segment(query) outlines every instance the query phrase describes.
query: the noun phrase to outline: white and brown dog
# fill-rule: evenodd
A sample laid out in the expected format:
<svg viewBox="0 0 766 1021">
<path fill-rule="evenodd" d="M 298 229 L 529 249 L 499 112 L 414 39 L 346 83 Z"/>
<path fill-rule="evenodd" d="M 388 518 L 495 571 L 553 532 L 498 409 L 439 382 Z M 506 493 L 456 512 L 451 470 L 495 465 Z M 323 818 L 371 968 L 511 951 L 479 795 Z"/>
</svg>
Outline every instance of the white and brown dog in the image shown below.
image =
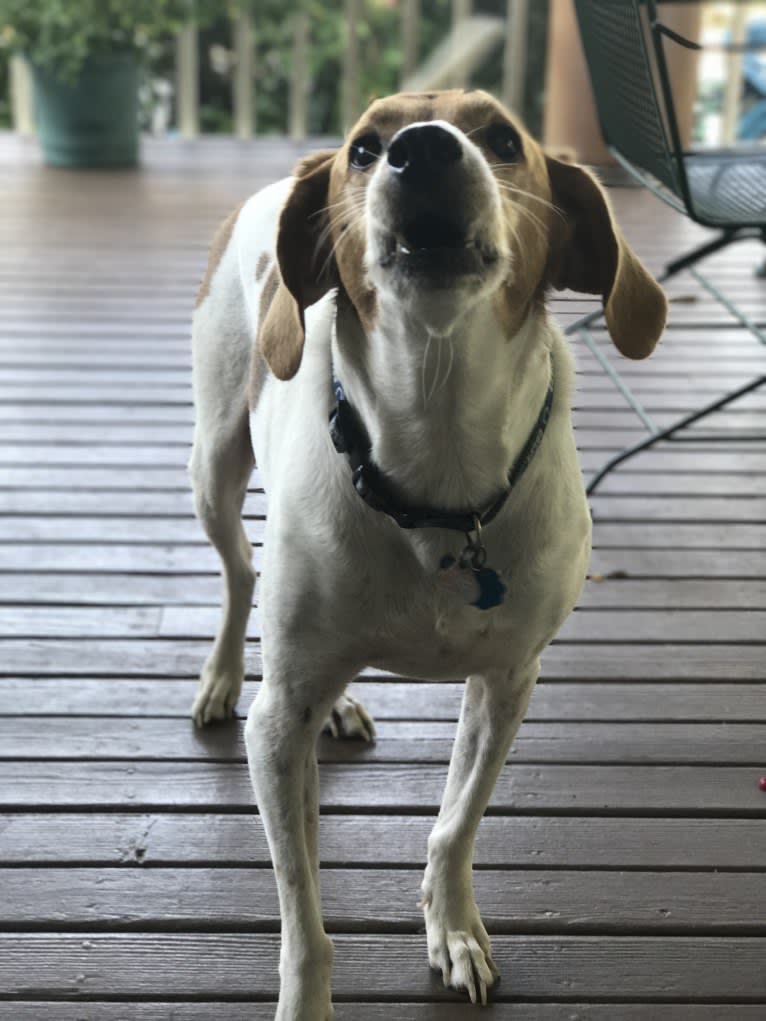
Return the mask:
<svg viewBox="0 0 766 1021">
<path fill-rule="evenodd" d="M 222 622 L 192 710 L 198 725 L 230 715 L 242 687 L 244 641 L 254 582 L 250 548 L 239 516 L 256 455 L 269 500 L 260 596 L 263 682 L 247 718 L 246 739 L 251 777 L 274 863 L 282 918 L 280 1021 L 325 1021 L 331 1017 L 331 943 L 324 930 L 319 895 L 316 742 L 328 714 L 336 731 L 372 738 L 372 720 L 343 690 L 366 664 L 426 679 L 468 679 L 440 813 L 429 840 L 423 895 L 429 959 L 448 985 L 483 1003 L 497 974 L 471 885 L 474 836 L 538 675 L 539 657 L 578 600 L 589 557 L 591 527 L 571 424 L 572 360 L 562 335 L 544 309 L 547 289 L 566 288 L 602 295 L 609 334 L 623 355 L 637 359 L 650 354 L 666 322 L 665 296 L 621 237 L 601 188 L 585 170 L 549 159 L 497 101 L 483 91 L 456 91 L 391 97 L 372 104 L 339 150 L 312 153 L 289 178 L 260 191 L 227 221 L 216 240 L 193 320 L 196 423 L 191 469 L 198 515 L 224 563 L 225 597 Z"/>
</svg>

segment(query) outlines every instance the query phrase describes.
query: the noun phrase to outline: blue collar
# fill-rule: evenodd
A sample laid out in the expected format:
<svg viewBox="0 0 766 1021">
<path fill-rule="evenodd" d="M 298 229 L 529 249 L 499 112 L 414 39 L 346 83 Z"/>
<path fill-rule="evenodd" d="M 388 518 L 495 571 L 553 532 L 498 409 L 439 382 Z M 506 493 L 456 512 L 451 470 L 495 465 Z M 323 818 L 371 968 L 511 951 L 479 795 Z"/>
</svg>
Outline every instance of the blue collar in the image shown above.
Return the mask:
<svg viewBox="0 0 766 1021">
<path fill-rule="evenodd" d="M 372 460 L 370 438 L 364 425 L 347 398 L 343 387 L 333 371 L 333 388 L 336 405 L 329 419 L 330 433 L 336 451 L 347 456 L 352 469 L 352 481 L 357 493 L 371 508 L 385 514 L 403 529 L 440 528 L 462 532 L 468 535 L 478 533 L 498 515 L 534 457 L 542 441 L 550 416 L 554 395 L 553 367 L 551 363 L 551 376 L 543 404 L 535 424 L 521 452 L 509 471 L 507 488 L 485 510 L 447 511 L 424 507 L 402 506 L 390 483 Z"/>
</svg>

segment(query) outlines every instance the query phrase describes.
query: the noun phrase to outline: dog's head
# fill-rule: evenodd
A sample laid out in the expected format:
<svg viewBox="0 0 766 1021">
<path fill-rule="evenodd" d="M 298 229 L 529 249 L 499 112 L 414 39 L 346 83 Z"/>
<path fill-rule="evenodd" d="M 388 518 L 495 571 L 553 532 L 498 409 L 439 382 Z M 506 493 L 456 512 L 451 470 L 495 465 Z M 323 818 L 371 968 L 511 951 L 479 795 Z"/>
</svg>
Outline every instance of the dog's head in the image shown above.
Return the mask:
<svg viewBox="0 0 766 1021">
<path fill-rule="evenodd" d="M 540 147 L 492 96 L 481 91 L 454 90 L 427 94 L 404 94 L 374 102 L 355 126 L 341 150 L 317 152 L 297 165 L 294 185 L 280 216 L 277 244 L 280 284 L 260 332 L 261 347 L 276 376 L 290 379 L 300 364 L 304 339 L 304 310 L 335 285 L 344 289 L 368 333 L 384 309 L 396 304 L 431 331 L 440 333 L 479 301 L 494 301 L 499 321 L 511 332 L 549 287 L 601 294 L 609 333 L 622 354 L 641 359 L 652 352 L 665 324 L 666 304 L 662 291 L 626 243 L 612 217 L 603 190 L 587 170 L 546 157 Z"/>
</svg>

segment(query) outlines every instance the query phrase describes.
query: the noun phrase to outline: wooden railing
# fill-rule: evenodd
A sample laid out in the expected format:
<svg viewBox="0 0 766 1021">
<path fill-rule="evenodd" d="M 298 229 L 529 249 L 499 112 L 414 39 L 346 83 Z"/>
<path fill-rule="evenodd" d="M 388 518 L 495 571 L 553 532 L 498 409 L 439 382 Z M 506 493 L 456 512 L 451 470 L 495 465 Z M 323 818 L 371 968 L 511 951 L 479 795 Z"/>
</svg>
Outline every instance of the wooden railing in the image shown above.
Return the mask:
<svg viewBox="0 0 766 1021">
<path fill-rule="evenodd" d="M 466 85 L 473 70 L 485 59 L 489 51 L 504 39 L 501 97 L 510 108 L 521 108 L 526 66 L 526 41 L 529 0 L 507 0 L 506 19 L 473 14 L 473 0 L 452 0 L 451 23 L 442 44 L 421 64 L 420 43 L 420 0 L 401 0 L 400 32 L 402 56 L 400 84 L 403 89 L 424 89 Z M 255 57 L 252 15 L 245 13 L 232 23 L 231 41 L 235 56 L 232 84 L 233 129 L 236 136 L 246 140 L 256 132 L 254 112 Z M 197 26 L 190 21 L 176 39 L 176 128 L 184 138 L 199 136 L 199 42 Z M 303 138 L 308 130 L 308 74 L 311 28 L 309 16 L 300 9 L 293 15 L 292 32 L 293 59 L 284 129 L 293 138 Z M 344 0 L 346 36 L 340 90 L 341 118 L 344 130 L 356 120 L 361 110 L 359 27 L 364 17 L 364 0 Z M 11 92 L 14 127 L 21 133 L 31 134 L 35 128 L 27 67 L 21 59 L 12 59 Z"/>
</svg>

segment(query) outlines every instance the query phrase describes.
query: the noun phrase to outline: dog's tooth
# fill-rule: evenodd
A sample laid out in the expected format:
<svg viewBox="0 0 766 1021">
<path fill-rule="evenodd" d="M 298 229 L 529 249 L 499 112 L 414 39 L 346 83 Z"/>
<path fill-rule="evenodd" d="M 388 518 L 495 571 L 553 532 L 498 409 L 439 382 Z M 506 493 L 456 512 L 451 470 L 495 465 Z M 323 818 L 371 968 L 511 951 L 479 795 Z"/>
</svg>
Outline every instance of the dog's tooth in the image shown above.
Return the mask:
<svg viewBox="0 0 766 1021">
<path fill-rule="evenodd" d="M 406 255 L 410 255 L 411 251 L 406 245 L 399 241 L 398 247 L 398 251 L 402 254 Z"/>
</svg>

